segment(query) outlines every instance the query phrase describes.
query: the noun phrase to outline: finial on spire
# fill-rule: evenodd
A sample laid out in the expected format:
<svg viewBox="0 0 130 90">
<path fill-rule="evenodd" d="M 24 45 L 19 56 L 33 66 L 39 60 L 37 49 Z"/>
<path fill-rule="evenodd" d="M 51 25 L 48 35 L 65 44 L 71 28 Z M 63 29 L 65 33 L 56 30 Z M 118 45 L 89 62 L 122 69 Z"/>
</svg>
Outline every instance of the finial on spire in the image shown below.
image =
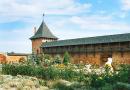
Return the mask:
<svg viewBox="0 0 130 90">
<path fill-rule="evenodd" d="M 45 14 L 43 12 L 43 20 L 44 22 L 44 18 Z"/>
</svg>

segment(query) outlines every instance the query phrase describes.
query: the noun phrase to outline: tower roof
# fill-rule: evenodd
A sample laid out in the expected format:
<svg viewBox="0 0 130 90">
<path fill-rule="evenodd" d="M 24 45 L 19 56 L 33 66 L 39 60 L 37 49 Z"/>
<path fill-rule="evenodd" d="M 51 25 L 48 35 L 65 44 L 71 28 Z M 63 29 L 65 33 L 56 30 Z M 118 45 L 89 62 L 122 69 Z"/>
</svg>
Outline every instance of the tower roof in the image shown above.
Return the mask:
<svg viewBox="0 0 130 90">
<path fill-rule="evenodd" d="M 30 38 L 31 40 L 39 38 L 48 38 L 57 39 L 57 37 L 53 35 L 43 20 L 39 28 L 35 34 L 35 35 Z"/>
</svg>

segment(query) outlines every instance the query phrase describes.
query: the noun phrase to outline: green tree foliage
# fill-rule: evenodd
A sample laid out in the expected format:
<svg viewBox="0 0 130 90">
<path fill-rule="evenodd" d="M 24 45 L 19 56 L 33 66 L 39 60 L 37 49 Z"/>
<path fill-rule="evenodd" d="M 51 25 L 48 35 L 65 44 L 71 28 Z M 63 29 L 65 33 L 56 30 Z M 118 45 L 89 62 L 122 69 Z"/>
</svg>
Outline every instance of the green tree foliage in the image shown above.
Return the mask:
<svg viewBox="0 0 130 90">
<path fill-rule="evenodd" d="M 116 89 L 119 90 L 130 90 L 130 84 L 126 83 L 118 82 L 116 85 Z"/>
<path fill-rule="evenodd" d="M 69 62 L 70 64 L 70 56 L 68 52 L 65 52 L 63 60 L 63 62 L 66 66 Z"/>
<path fill-rule="evenodd" d="M 51 56 L 47 54 L 43 55 L 43 57 L 44 61 L 46 59 L 51 60 Z"/>
<path fill-rule="evenodd" d="M 31 57 L 30 55 L 30 61 L 33 62 L 31 63 L 35 65 L 35 64 L 39 65 L 41 61 L 40 56 L 36 55 L 38 54 L 32 53 Z"/>
<path fill-rule="evenodd" d="M 102 77 L 97 75 L 98 74 L 95 74 L 91 75 L 91 85 L 90 83 L 91 87 L 97 88 L 95 89 L 97 90 L 105 85 L 105 81 Z"/>
<path fill-rule="evenodd" d="M 130 65 L 125 64 L 127 65 L 123 64 L 121 66 L 120 64 L 120 69 L 118 73 L 118 78 L 119 82 L 121 82 L 128 83 L 130 78 L 129 79 L 130 73 Z"/>
<path fill-rule="evenodd" d="M 50 66 L 52 63 L 52 57 L 50 55 L 46 54 L 44 56 L 43 54 L 42 64 L 43 62 L 44 66 Z"/>
<path fill-rule="evenodd" d="M 62 57 L 61 59 L 60 55 L 56 55 L 54 58 L 54 62 L 53 63 L 57 64 L 61 64 L 62 62 Z"/>
<path fill-rule="evenodd" d="M 23 75 L 32 76 L 40 78 L 47 80 L 52 80 L 59 79 L 63 78 L 61 79 L 71 80 L 76 77 L 80 76 L 80 73 L 77 72 L 70 69 L 61 69 L 51 66 L 47 67 L 43 67 L 36 65 L 38 66 L 29 65 L 25 65 L 19 64 L 21 65 L 9 64 L 4 64 L 2 67 L 2 73 L 5 74 L 10 74 L 14 76 L 19 75 Z"/>
</svg>

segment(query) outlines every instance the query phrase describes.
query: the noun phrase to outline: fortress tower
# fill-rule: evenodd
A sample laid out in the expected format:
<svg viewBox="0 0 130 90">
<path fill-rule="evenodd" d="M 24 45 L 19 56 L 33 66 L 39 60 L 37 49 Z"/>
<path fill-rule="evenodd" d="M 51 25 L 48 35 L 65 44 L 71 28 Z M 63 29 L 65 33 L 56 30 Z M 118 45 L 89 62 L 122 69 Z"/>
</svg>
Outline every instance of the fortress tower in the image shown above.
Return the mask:
<svg viewBox="0 0 130 90">
<path fill-rule="evenodd" d="M 42 53 L 41 52 L 41 48 L 40 50 L 41 45 L 45 43 L 45 42 L 49 42 L 54 41 L 58 39 L 57 37 L 53 35 L 45 23 L 44 20 L 43 20 L 39 28 L 38 29 L 37 31 L 35 27 L 34 30 L 35 28 L 35 32 L 34 37 L 33 35 L 30 39 L 32 42 L 32 52 L 36 54 Z"/>
</svg>

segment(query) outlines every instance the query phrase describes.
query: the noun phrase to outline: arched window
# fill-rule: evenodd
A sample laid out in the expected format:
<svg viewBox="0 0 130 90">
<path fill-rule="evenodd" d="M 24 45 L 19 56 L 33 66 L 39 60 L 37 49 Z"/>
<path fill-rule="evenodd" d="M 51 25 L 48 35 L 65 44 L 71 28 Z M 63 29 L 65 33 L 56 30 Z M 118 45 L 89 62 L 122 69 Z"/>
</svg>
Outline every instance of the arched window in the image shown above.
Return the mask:
<svg viewBox="0 0 130 90">
<path fill-rule="evenodd" d="M 37 54 L 39 54 L 39 50 L 37 48 Z"/>
</svg>

